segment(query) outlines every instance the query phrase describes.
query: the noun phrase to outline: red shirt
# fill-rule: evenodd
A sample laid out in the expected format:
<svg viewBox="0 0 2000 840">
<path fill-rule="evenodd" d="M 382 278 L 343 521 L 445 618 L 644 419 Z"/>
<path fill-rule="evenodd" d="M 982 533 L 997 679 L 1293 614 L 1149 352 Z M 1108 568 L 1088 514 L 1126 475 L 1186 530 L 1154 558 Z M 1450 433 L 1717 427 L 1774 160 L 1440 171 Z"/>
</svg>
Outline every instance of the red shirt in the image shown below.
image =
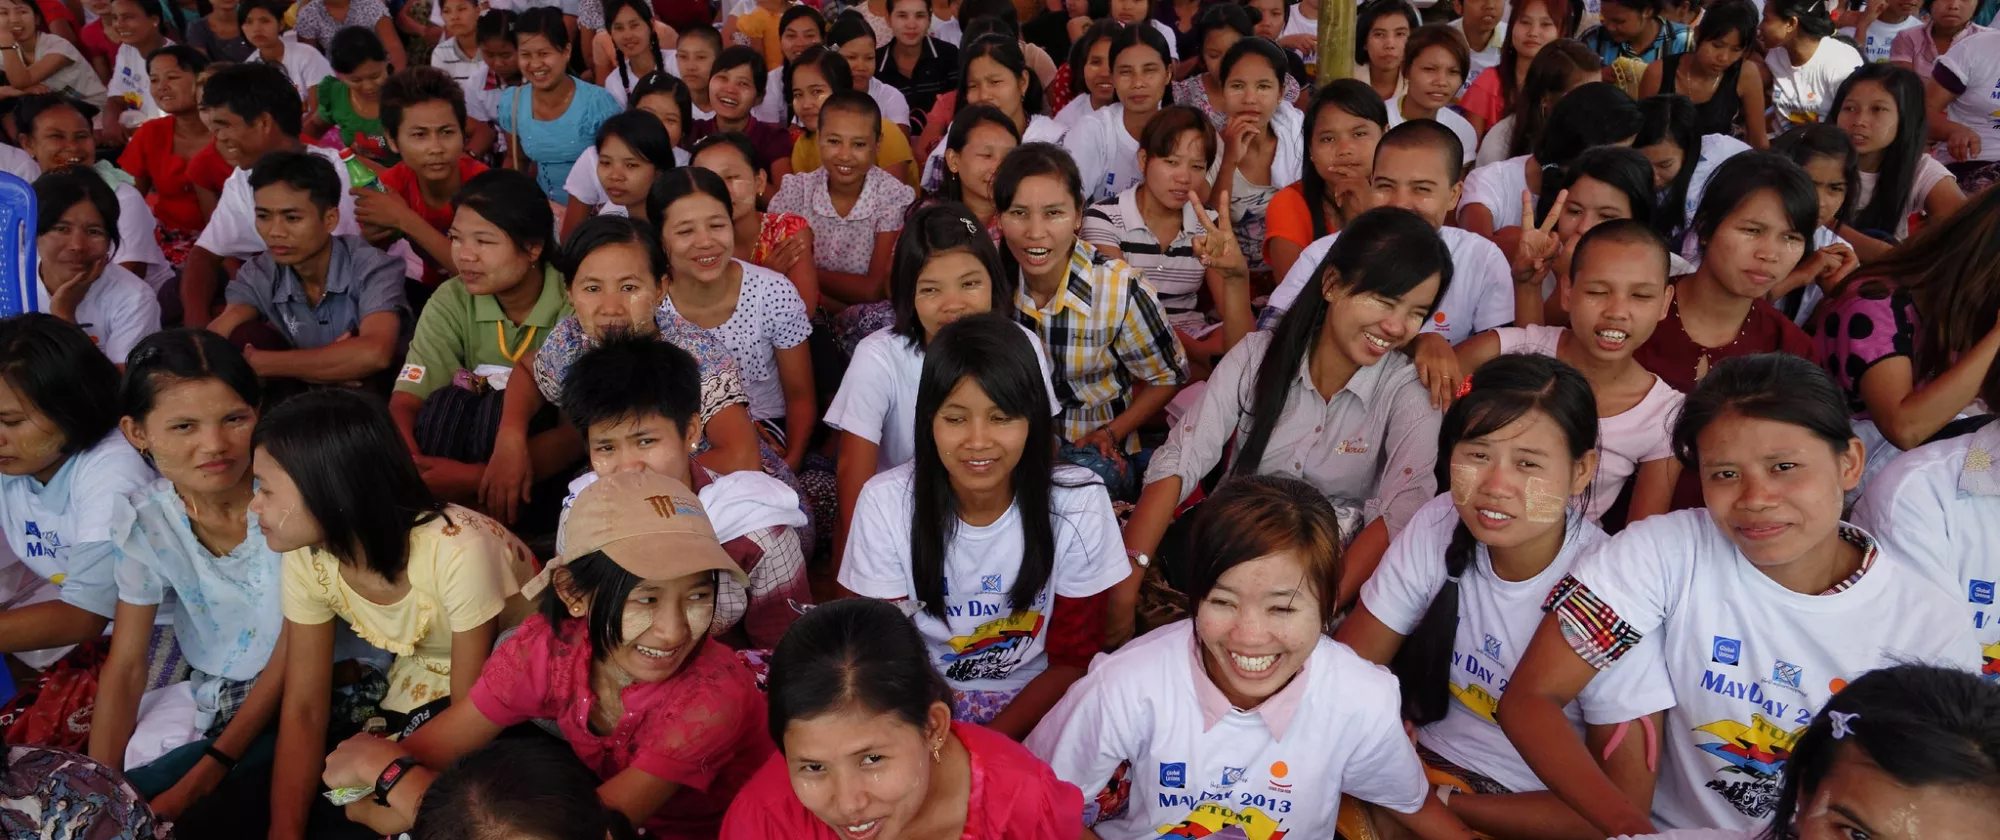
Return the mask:
<svg viewBox="0 0 2000 840">
<path fill-rule="evenodd" d="M 963 840 L 1069 840 L 1082 834 L 1083 797 L 1076 787 L 1056 777 L 1050 767 L 1013 740 L 978 725 L 953 722 L 953 730 L 970 754 L 971 784 Z M 841 835 L 805 808 L 792 788 L 784 755 L 775 755 L 740 792 L 723 825 L 721 840 L 763 840 L 780 837 L 789 840 L 839 840 Z"/>
<path fill-rule="evenodd" d="M 189 159 L 187 166 L 187 178 L 192 185 L 219 195 L 228 178 L 233 174 L 234 170 L 220 155 L 212 141 Z"/>
<path fill-rule="evenodd" d="M 560 632 L 552 631 L 544 616 L 532 616 L 494 652 L 471 691 L 469 701 L 494 724 L 505 727 L 537 719 L 552 719 L 581 761 L 604 780 L 631 768 L 682 786 L 643 826 L 652 838 L 714 838 L 730 802 L 773 753 L 766 727 L 766 702 L 738 655 L 713 640 L 704 640 L 693 658 L 672 679 L 634 683 L 623 690 L 624 713 L 612 735 L 600 736 L 590 730 L 589 715 L 596 703 L 591 686 L 592 653 L 586 620 L 565 620 Z"/>
<path fill-rule="evenodd" d="M 90 22 L 79 30 L 79 37 L 82 43 L 77 45 L 87 59 L 101 58 L 109 62 L 114 60 L 118 45 L 110 40 L 105 34 L 103 28 L 103 19 Z"/>
<path fill-rule="evenodd" d="M 119 167 L 129 173 L 150 179 L 151 189 L 148 199 L 156 219 L 162 227 L 183 231 L 199 231 L 205 225 L 189 171 L 190 160 L 174 154 L 175 117 L 168 116 L 146 121 L 135 130 L 119 159 Z"/>
<path fill-rule="evenodd" d="M 423 198 L 418 178 L 406 163 L 399 163 L 380 175 L 380 180 L 390 193 L 400 196 L 430 226 L 441 233 L 447 233 L 455 216 L 455 206 L 449 203 L 438 207 L 430 206 Z M 425 274 L 423 281 L 426 285 L 435 286 L 447 279 L 443 266 L 418 247 L 417 252 L 424 258 Z M 461 184 L 486 171 L 488 166 L 462 154 L 458 163 Z"/>
<path fill-rule="evenodd" d="M 1670 386 L 1685 393 L 1691 393 L 1701 376 L 1725 359 L 1768 352 L 1785 352 L 1813 360 L 1811 340 L 1797 325 L 1766 301 L 1753 299 L 1751 308 L 1736 339 L 1726 347 L 1712 348 L 1699 345 L 1687 335 L 1681 321 L 1678 302 L 1674 303 L 1651 337 L 1634 352 L 1635 360 Z M 1672 510 L 1679 510 L 1703 506 L 1697 469 L 1683 470 L 1673 497 Z"/>
</svg>

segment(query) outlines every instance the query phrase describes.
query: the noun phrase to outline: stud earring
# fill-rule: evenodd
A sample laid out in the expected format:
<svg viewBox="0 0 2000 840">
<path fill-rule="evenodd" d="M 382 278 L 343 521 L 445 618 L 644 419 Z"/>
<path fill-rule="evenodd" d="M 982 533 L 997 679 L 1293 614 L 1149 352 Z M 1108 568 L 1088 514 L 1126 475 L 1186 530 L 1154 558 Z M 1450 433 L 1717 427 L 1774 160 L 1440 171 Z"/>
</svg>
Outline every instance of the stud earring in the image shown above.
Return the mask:
<svg viewBox="0 0 2000 840">
<path fill-rule="evenodd" d="M 941 756 L 942 742 L 932 743 L 931 752 L 934 764 L 941 763 Z"/>
</svg>

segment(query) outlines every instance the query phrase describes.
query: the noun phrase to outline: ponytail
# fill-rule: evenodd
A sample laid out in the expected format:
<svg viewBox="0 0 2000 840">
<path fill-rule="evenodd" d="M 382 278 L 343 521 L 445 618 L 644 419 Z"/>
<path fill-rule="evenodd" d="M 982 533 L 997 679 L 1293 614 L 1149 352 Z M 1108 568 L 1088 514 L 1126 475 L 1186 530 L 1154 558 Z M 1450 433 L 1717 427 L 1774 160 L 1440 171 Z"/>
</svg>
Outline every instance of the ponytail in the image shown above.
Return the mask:
<svg viewBox="0 0 2000 840">
<path fill-rule="evenodd" d="M 1475 557 L 1478 544 L 1461 520 L 1456 523 L 1444 556 L 1447 578 L 1416 626 L 1405 639 L 1388 665 L 1402 687 L 1402 716 L 1414 725 L 1422 726 L 1445 718 L 1449 702 L 1449 669 L 1459 621 L 1460 581 Z"/>
</svg>

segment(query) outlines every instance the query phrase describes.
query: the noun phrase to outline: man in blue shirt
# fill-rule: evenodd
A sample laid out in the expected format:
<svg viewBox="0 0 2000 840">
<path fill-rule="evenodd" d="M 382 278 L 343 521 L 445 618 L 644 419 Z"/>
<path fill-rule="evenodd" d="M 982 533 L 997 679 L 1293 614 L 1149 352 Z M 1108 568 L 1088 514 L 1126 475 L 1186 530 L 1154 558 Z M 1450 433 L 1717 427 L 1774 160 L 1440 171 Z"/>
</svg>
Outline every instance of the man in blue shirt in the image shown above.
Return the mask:
<svg viewBox="0 0 2000 840">
<path fill-rule="evenodd" d="M 1691 32 L 1686 25 L 1664 19 L 1659 13 L 1659 0 L 1604 0 L 1601 6 L 1600 22 L 1580 35 L 1579 39 L 1593 50 L 1607 66 L 1622 58 L 1631 58 L 1649 64 L 1667 56 L 1688 52 L 1692 46 Z"/>
</svg>

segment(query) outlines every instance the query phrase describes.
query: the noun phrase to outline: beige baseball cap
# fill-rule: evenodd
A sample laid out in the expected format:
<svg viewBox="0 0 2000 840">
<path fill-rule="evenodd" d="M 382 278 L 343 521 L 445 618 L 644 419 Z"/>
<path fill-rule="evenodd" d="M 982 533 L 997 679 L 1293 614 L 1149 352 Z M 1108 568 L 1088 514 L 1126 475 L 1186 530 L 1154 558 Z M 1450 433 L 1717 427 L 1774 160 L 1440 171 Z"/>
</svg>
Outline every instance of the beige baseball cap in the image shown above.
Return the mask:
<svg viewBox="0 0 2000 840">
<path fill-rule="evenodd" d="M 675 578 L 707 570 L 727 572 L 747 584 L 747 575 L 719 544 L 712 525 L 696 493 L 673 478 L 644 470 L 603 476 L 576 495 L 564 526 L 564 551 L 521 589 L 523 596 L 533 598 L 548 586 L 555 569 L 600 550 L 625 570 L 642 579 L 659 580 Z"/>
</svg>

